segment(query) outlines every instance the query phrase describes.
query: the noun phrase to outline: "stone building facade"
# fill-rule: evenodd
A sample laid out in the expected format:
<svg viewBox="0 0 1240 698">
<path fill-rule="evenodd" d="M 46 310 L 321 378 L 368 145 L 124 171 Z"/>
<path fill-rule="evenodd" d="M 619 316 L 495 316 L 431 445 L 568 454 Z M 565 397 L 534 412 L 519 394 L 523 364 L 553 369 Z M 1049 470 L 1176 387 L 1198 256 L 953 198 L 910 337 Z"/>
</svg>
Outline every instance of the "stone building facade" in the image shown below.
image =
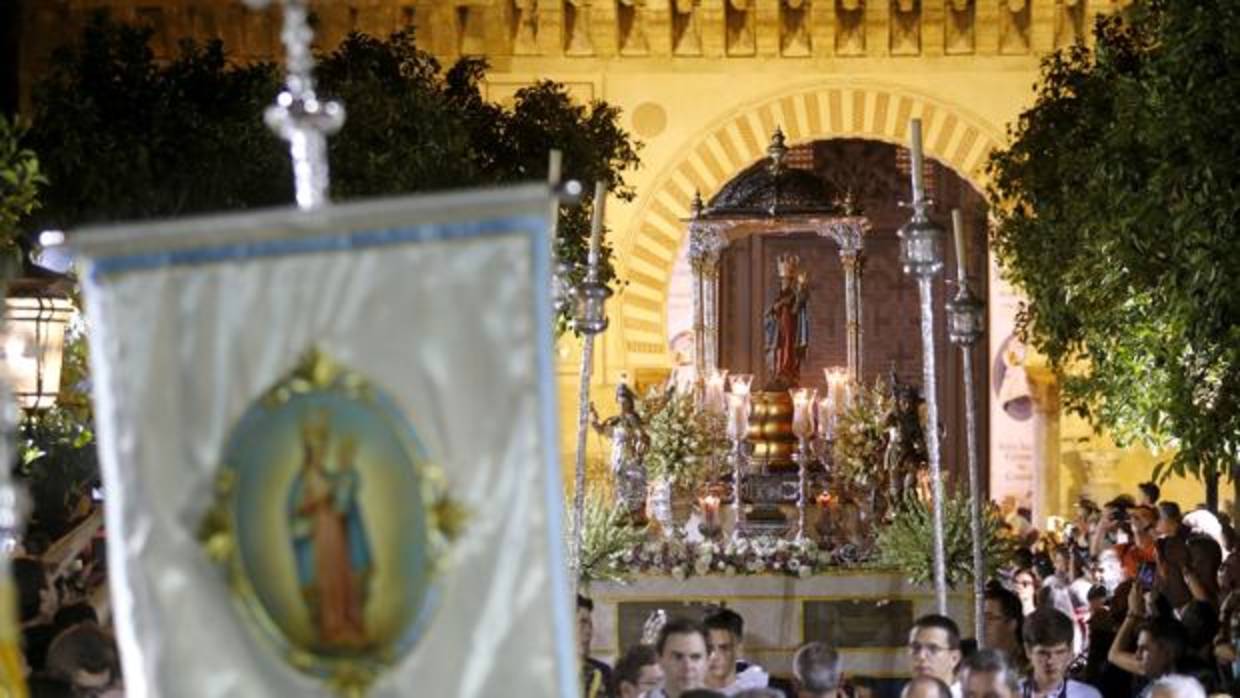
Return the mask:
<svg viewBox="0 0 1240 698">
<path fill-rule="evenodd" d="M 985 239 L 986 156 L 1004 142 L 1006 126 L 1031 102 L 1040 60 L 1052 51 L 1087 38 L 1096 15 L 1118 11 L 1128 0 L 322 0 L 310 3 L 319 20 L 317 45 L 330 48 L 351 30 L 380 35 L 413 26 L 420 44 L 447 63 L 463 55 L 487 56 L 492 66 L 485 85 L 489 97 L 501 101 L 538 78 L 560 80 L 580 100 L 603 99 L 622 108 L 624 125 L 643 143 L 641 170 L 629 176 L 639 195 L 633 202 L 611 202 L 607 210 L 619 272 L 629 283 L 608 305 L 613 325 L 597 346 L 593 397 L 606 405 L 618 380 L 654 380 L 673 363 L 669 343 L 677 321 L 677 282 L 687 236 L 685 221 L 696 192 L 707 198 L 764 156 L 770 134 L 779 126 L 797 158 L 825 143 L 906 144 L 909 118 L 923 119 L 927 154 L 949 184 L 951 202 L 973 207 L 970 235 L 980 245 Z M 222 38 L 230 54 L 246 60 L 279 59 L 278 10 L 252 11 L 237 0 L 40 0 L 22 4 L 21 83 L 26 87 L 41 72 L 51 47 L 71 34 L 94 8 L 105 7 L 121 18 L 152 25 L 156 55 L 168 55 L 182 36 Z M 1040 514 L 1067 513 L 1073 498 L 1084 491 L 1099 496 L 1130 487 L 1149 474 L 1150 455 L 1117 450 L 1072 418 L 1059 415 L 1053 380 L 1034 361 L 1028 367 L 1035 410 L 1035 500 Z M 566 339 L 560 348 L 565 453 L 572 452 L 578 346 Z M 865 332 L 881 335 L 883 322 L 905 321 L 883 312 L 900 292 L 898 278 L 869 285 Z M 919 354 L 903 350 L 868 361 L 876 373 L 891 366 L 915 375 Z M 1191 506 L 1199 495 L 1196 486 L 1173 484 L 1169 492 Z M 900 167 L 901 148 L 888 148 L 887 175 Z M 895 234 L 893 224 L 877 225 L 876 240 Z M 994 274 L 980 258 L 972 267 L 983 278 Z M 1001 290 L 993 277 L 988 284 L 992 306 Z M 944 353 L 943 364 L 957 365 L 955 353 Z M 949 397 L 947 413 L 963 409 Z"/>
</svg>

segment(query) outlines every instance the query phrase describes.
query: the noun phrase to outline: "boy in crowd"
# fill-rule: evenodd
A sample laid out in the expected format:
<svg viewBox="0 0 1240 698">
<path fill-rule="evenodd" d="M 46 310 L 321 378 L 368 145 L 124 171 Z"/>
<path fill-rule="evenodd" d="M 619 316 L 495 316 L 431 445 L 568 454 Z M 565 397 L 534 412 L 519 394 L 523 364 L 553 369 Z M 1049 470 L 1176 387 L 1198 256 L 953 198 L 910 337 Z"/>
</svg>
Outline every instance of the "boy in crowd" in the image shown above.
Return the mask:
<svg viewBox="0 0 1240 698">
<path fill-rule="evenodd" d="M 1101 694 L 1089 685 L 1067 678 L 1067 670 L 1073 658 L 1074 625 L 1072 619 L 1061 611 L 1049 607 L 1037 610 L 1025 619 L 1023 631 L 1024 644 L 1032 667 L 1032 675 L 1022 683 L 1023 694 L 1030 698 L 1101 698 Z"/>
<path fill-rule="evenodd" d="M 709 657 L 706 679 L 706 687 L 729 696 L 754 688 L 764 688 L 768 686 L 769 674 L 759 666 L 739 661 L 742 653 L 744 623 L 743 618 L 734 611 L 725 608 L 714 612 L 706 618 L 704 624 L 707 631 L 707 645 Z"/>
</svg>

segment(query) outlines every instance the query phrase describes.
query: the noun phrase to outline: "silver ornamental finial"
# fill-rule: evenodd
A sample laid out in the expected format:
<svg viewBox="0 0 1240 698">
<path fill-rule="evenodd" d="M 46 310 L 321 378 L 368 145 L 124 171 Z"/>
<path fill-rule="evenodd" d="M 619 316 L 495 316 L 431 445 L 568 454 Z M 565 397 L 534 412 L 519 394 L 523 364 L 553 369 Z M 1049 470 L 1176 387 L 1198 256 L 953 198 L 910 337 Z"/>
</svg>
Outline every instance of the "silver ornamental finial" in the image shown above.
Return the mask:
<svg viewBox="0 0 1240 698">
<path fill-rule="evenodd" d="M 780 174 L 783 170 L 785 166 L 785 160 L 788 150 L 785 144 L 785 137 L 780 127 L 777 127 L 772 136 L 772 140 L 767 150 L 770 161 L 768 167 L 771 174 L 776 175 Z"/>
<path fill-rule="evenodd" d="M 313 31 L 308 22 L 307 0 L 283 0 L 284 20 L 281 38 L 287 52 L 285 89 L 277 96 L 276 103 L 265 110 L 264 119 L 269 128 L 289 143 L 292 161 L 297 205 L 304 210 L 317 208 L 327 203 L 330 180 L 327 153 L 327 136 L 340 130 L 345 118 L 345 108 L 337 101 L 321 101 L 316 97 L 313 73 L 314 61 L 311 49 Z M 273 0 L 244 0 L 253 9 L 265 9 Z"/>
</svg>

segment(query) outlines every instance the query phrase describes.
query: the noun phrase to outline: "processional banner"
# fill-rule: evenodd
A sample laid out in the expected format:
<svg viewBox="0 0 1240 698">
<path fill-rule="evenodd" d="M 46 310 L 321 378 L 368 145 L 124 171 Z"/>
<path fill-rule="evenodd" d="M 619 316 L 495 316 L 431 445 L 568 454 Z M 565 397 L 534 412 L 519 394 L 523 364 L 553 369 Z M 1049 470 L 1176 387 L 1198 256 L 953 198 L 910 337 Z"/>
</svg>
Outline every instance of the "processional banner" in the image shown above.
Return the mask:
<svg viewBox="0 0 1240 698">
<path fill-rule="evenodd" d="M 81 231 L 74 239 L 82 259 L 105 503 L 111 592 L 128 696 L 576 696 L 552 377 L 547 187 L 526 187 L 334 206 L 312 211 L 283 210 Z"/>
</svg>

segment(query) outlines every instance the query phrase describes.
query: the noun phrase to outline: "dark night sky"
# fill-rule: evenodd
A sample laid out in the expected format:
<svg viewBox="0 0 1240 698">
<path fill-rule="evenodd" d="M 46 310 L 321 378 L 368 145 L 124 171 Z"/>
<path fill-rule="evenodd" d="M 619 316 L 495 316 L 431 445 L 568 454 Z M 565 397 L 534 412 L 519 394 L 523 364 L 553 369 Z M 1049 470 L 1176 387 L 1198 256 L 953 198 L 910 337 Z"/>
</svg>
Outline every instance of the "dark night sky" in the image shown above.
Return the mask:
<svg viewBox="0 0 1240 698">
<path fill-rule="evenodd" d="M 18 73 L 19 0 L 0 0 L 0 113 L 10 114 L 16 111 L 18 99 L 17 77 Z"/>
</svg>

